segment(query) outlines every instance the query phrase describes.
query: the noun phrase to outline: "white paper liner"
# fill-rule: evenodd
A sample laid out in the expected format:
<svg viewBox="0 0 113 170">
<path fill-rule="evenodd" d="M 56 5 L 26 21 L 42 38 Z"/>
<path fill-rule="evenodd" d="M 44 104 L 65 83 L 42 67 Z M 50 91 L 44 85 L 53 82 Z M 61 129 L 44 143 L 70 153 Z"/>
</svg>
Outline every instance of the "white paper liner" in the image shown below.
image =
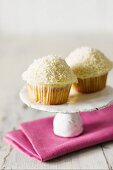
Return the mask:
<svg viewBox="0 0 113 170">
<path fill-rule="evenodd" d="M 106 88 L 99 92 L 88 94 L 84 94 L 76 93 L 75 95 L 75 91 L 71 91 L 70 94 L 69 98 L 67 103 L 59 105 L 43 105 L 39 103 L 36 103 L 32 102 L 29 100 L 26 86 L 22 88 L 19 95 L 20 95 L 21 100 L 27 105 L 32 108 L 45 111 L 52 112 L 68 112 L 72 113 L 79 112 L 92 111 L 98 109 L 100 109 L 107 106 L 112 104 L 113 102 L 113 88 L 109 86 L 106 87 Z"/>
</svg>

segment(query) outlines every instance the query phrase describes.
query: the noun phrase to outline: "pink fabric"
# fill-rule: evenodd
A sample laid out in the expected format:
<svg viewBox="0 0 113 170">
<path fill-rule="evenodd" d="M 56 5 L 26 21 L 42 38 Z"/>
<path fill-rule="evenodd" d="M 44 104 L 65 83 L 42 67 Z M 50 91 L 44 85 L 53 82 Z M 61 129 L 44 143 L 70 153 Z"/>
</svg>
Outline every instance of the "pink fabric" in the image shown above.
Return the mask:
<svg viewBox="0 0 113 170">
<path fill-rule="evenodd" d="M 81 116 L 83 121 L 84 127 L 84 133 L 78 137 L 70 138 L 62 138 L 54 135 L 53 132 L 52 127 L 53 117 L 46 118 L 29 122 L 23 123 L 20 125 L 20 129 L 19 130 L 15 130 L 7 133 L 5 137 L 5 141 L 6 141 L 19 149 L 31 157 L 42 161 L 46 161 L 65 154 L 74 151 L 84 148 L 88 147 L 104 142 L 108 141 L 113 140 L 113 105 L 110 106 L 103 109 L 90 112 L 87 112 L 81 113 Z"/>
</svg>

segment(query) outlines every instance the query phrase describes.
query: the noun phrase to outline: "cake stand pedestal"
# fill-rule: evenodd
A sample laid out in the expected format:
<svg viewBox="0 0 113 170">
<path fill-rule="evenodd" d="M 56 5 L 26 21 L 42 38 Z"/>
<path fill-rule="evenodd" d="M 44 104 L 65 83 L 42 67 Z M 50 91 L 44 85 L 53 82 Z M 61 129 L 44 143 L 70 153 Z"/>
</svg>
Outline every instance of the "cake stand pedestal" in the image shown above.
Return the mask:
<svg viewBox="0 0 113 170">
<path fill-rule="evenodd" d="M 68 101 L 67 103 L 59 105 L 43 105 L 39 103 L 31 102 L 29 99 L 27 91 L 27 87 L 26 86 L 22 88 L 19 95 L 20 95 L 21 100 L 29 107 L 40 110 L 57 113 L 54 119 L 53 124 L 53 129 L 55 134 L 59 136 L 66 137 L 72 137 L 77 136 L 81 134 L 83 130 L 83 128 L 79 112 L 90 112 L 94 110 L 98 110 L 108 106 L 112 104 L 113 102 L 113 88 L 109 86 L 108 86 L 104 89 L 101 91 L 94 93 L 88 94 L 84 94 L 78 93 L 73 90 L 71 90 Z M 63 121 L 63 127 L 62 124 L 61 124 Z"/>
</svg>

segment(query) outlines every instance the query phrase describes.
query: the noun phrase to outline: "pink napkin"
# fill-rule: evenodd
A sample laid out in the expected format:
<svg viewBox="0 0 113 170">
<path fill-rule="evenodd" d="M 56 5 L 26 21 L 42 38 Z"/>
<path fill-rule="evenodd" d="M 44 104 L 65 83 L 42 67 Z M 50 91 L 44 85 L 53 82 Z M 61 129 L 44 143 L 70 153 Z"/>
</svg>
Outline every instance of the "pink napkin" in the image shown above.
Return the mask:
<svg viewBox="0 0 113 170">
<path fill-rule="evenodd" d="M 21 124 L 19 130 L 15 130 L 7 133 L 5 137 L 5 141 L 6 141 L 19 149 L 31 157 L 42 161 L 46 161 L 71 152 L 76 151 L 80 149 L 95 145 L 100 143 L 108 141 L 113 140 L 113 105 L 110 106 L 102 109 L 90 112 L 87 112 L 81 113 L 82 120 L 84 125 L 84 133 L 81 135 L 77 137 L 71 138 L 62 138 L 54 135 L 52 128 L 53 117 L 45 118 L 38 120 L 33 121 L 24 123 Z M 62 125 L 64 124 L 60 125 L 58 126 L 64 126 Z"/>
</svg>

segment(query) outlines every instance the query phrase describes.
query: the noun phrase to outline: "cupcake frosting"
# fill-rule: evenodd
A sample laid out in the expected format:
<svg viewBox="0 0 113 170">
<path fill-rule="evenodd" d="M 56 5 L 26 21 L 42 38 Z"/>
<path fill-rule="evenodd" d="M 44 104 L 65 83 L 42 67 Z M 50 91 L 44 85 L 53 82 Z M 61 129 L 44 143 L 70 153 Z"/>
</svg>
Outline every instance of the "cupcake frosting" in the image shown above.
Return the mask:
<svg viewBox="0 0 113 170">
<path fill-rule="evenodd" d="M 67 64 L 63 59 L 55 55 L 50 55 L 38 59 L 33 62 L 23 74 L 22 76 L 23 80 L 28 81 L 26 82 L 33 85 L 42 84 L 66 84 L 70 83 L 77 82 L 77 79 L 75 75 L 68 65 Z"/>
<path fill-rule="evenodd" d="M 77 77 L 82 79 L 87 78 L 100 76 L 105 74 L 113 68 L 113 62 L 108 59 L 102 52 L 96 49 L 87 47 L 81 47 L 70 53 L 70 54 L 66 59 L 67 64 L 71 67 L 74 72 L 76 73 Z"/>
</svg>

